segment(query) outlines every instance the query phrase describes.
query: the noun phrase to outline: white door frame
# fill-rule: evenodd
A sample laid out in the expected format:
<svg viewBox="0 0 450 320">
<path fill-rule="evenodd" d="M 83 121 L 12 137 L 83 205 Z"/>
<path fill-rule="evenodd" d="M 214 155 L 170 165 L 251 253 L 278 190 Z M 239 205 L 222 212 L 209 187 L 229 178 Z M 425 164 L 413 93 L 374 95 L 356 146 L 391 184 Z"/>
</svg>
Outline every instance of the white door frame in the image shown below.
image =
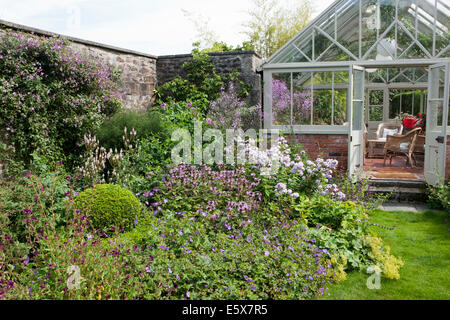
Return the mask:
<svg viewBox="0 0 450 320">
<path fill-rule="evenodd" d="M 350 68 L 349 80 L 348 111 L 349 130 L 348 155 L 348 166 L 349 176 L 351 177 L 363 171 L 364 159 L 364 117 L 365 85 L 365 68 L 357 65 L 352 65 Z"/>
<path fill-rule="evenodd" d="M 431 65 L 429 71 L 428 100 L 427 103 L 426 145 L 425 143 L 425 164 L 424 173 L 426 181 L 431 185 L 436 185 L 445 179 L 446 158 L 447 148 L 447 134 L 450 133 L 448 120 L 450 69 L 450 62 L 444 62 Z M 440 75 L 436 79 L 434 71 L 439 69 L 444 71 L 444 81 L 443 85 L 444 89 L 442 93 L 439 92 L 441 86 L 439 85 Z M 439 115 L 434 111 L 437 111 L 433 104 L 438 104 L 442 101 L 442 122 L 440 127 L 437 122 Z M 436 87 L 436 81 L 438 81 L 438 85 Z"/>
</svg>

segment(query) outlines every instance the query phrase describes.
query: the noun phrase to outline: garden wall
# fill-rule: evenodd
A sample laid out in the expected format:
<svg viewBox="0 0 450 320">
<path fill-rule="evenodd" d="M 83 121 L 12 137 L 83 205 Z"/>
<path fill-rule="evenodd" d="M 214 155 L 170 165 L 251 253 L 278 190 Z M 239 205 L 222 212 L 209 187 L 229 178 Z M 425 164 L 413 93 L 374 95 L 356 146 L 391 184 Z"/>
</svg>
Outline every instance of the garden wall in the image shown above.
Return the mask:
<svg viewBox="0 0 450 320">
<path fill-rule="evenodd" d="M 257 72 L 262 63 L 262 58 L 253 51 L 238 51 L 234 52 L 210 53 L 209 54 L 216 69 L 219 74 L 223 75 L 235 70 L 240 73 L 240 79 L 245 82 L 252 85 L 248 103 L 253 105 L 260 104 L 262 105 L 262 75 Z M 183 71 L 182 67 L 184 63 L 192 60 L 192 54 L 186 54 L 182 55 L 178 55 L 158 56 L 157 66 L 158 86 L 172 80 L 179 75 L 183 77 Z"/>
<path fill-rule="evenodd" d="M 302 145 L 304 149 L 312 160 L 319 158 L 326 159 L 335 159 L 339 161 L 338 167 L 343 170 L 347 170 L 348 158 L 348 135 L 334 135 L 328 134 L 324 135 L 314 134 L 291 134 L 285 136 L 290 144 L 298 144 Z"/>
<path fill-rule="evenodd" d="M 157 77 L 156 72 L 156 63 L 157 57 L 150 55 L 98 43 L 65 36 L 45 31 L 0 20 L 0 37 L 4 35 L 7 29 L 27 33 L 51 37 L 53 36 L 71 40 L 73 49 L 85 55 L 97 57 L 102 59 L 110 64 L 123 70 L 121 81 L 126 95 L 126 107 L 130 109 L 138 109 L 145 110 L 152 102 Z"/>
<path fill-rule="evenodd" d="M 162 56 L 158 57 L 147 54 L 71 37 L 61 35 L 54 33 L 0 20 L 0 37 L 5 34 L 6 29 L 50 37 L 54 36 L 70 40 L 74 49 L 83 54 L 101 58 L 110 64 L 123 70 L 122 85 L 126 95 L 126 108 L 145 110 L 153 101 L 155 87 L 171 80 L 177 76 L 183 74 L 182 66 L 184 62 L 192 60 L 192 54 Z M 210 53 L 212 60 L 219 74 L 225 74 L 235 70 L 241 73 L 240 79 L 252 85 L 249 99 L 249 103 L 256 104 L 262 104 L 262 91 L 261 87 L 262 77 L 257 71 L 262 62 L 262 58 L 253 51 L 236 51 L 238 52 Z"/>
</svg>

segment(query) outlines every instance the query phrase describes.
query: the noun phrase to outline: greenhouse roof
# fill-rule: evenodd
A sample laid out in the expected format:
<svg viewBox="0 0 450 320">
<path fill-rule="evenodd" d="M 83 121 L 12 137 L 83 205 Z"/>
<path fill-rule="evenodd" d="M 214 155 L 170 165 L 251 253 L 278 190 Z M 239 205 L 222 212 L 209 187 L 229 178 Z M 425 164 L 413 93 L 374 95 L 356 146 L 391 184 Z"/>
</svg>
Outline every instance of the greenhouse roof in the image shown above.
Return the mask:
<svg viewBox="0 0 450 320">
<path fill-rule="evenodd" d="M 267 64 L 296 63 L 344 61 L 367 61 L 450 58 L 450 0 L 339 0 L 334 3 L 284 46 L 268 59 Z"/>
</svg>

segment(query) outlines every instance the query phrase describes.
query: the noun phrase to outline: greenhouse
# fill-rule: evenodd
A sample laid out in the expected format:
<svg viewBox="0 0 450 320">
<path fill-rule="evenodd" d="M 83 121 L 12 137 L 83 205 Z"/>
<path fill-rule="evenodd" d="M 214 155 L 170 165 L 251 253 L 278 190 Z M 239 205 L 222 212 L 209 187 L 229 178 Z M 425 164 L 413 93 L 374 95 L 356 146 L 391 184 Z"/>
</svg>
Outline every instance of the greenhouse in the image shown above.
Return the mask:
<svg viewBox="0 0 450 320">
<path fill-rule="evenodd" d="M 388 171 L 391 177 L 402 176 L 425 180 L 433 185 L 443 178 L 450 178 L 450 151 L 446 144 L 450 134 L 448 109 L 449 93 L 450 37 L 450 0 L 338 0 L 272 56 L 263 64 L 264 78 L 264 104 L 265 114 L 264 125 L 266 129 L 279 129 L 293 140 L 302 144 L 311 155 L 337 158 L 347 167 L 350 175 L 362 171 L 369 172 L 377 168 L 398 168 Z"/>
</svg>

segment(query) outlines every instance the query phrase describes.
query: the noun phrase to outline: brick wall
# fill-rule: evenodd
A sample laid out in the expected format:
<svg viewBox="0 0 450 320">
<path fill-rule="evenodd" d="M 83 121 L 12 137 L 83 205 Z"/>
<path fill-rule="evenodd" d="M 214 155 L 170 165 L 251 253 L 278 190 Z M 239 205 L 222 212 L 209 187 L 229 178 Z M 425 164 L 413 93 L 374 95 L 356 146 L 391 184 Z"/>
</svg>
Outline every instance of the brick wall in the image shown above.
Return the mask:
<svg viewBox="0 0 450 320">
<path fill-rule="evenodd" d="M 306 151 L 310 158 L 314 160 L 318 158 L 329 159 L 335 159 L 339 161 L 339 168 L 346 170 L 348 163 L 348 135 L 332 135 L 302 134 L 293 134 L 285 136 L 290 144 L 298 144 L 302 145 L 305 151 Z"/>
<path fill-rule="evenodd" d="M 235 70 L 240 73 L 240 79 L 245 82 L 252 85 L 252 90 L 251 90 L 248 102 L 253 105 L 258 104 L 262 104 L 262 86 L 261 88 L 262 77 L 257 71 L 263 60 L 253 51 L 237 51 L 235 52 L 213 53 L 209 54 L 216 69 L 219 74 L 223 75 Z M 186 54 L 182 55 L 159 56 L 157 63 L 158 85 L 161 85 L 173 79 L 178 76 L 183 76 L 184 74 L 182 67 L 184 63 L 192 60 L 192 55 Z"/>
</svg>

